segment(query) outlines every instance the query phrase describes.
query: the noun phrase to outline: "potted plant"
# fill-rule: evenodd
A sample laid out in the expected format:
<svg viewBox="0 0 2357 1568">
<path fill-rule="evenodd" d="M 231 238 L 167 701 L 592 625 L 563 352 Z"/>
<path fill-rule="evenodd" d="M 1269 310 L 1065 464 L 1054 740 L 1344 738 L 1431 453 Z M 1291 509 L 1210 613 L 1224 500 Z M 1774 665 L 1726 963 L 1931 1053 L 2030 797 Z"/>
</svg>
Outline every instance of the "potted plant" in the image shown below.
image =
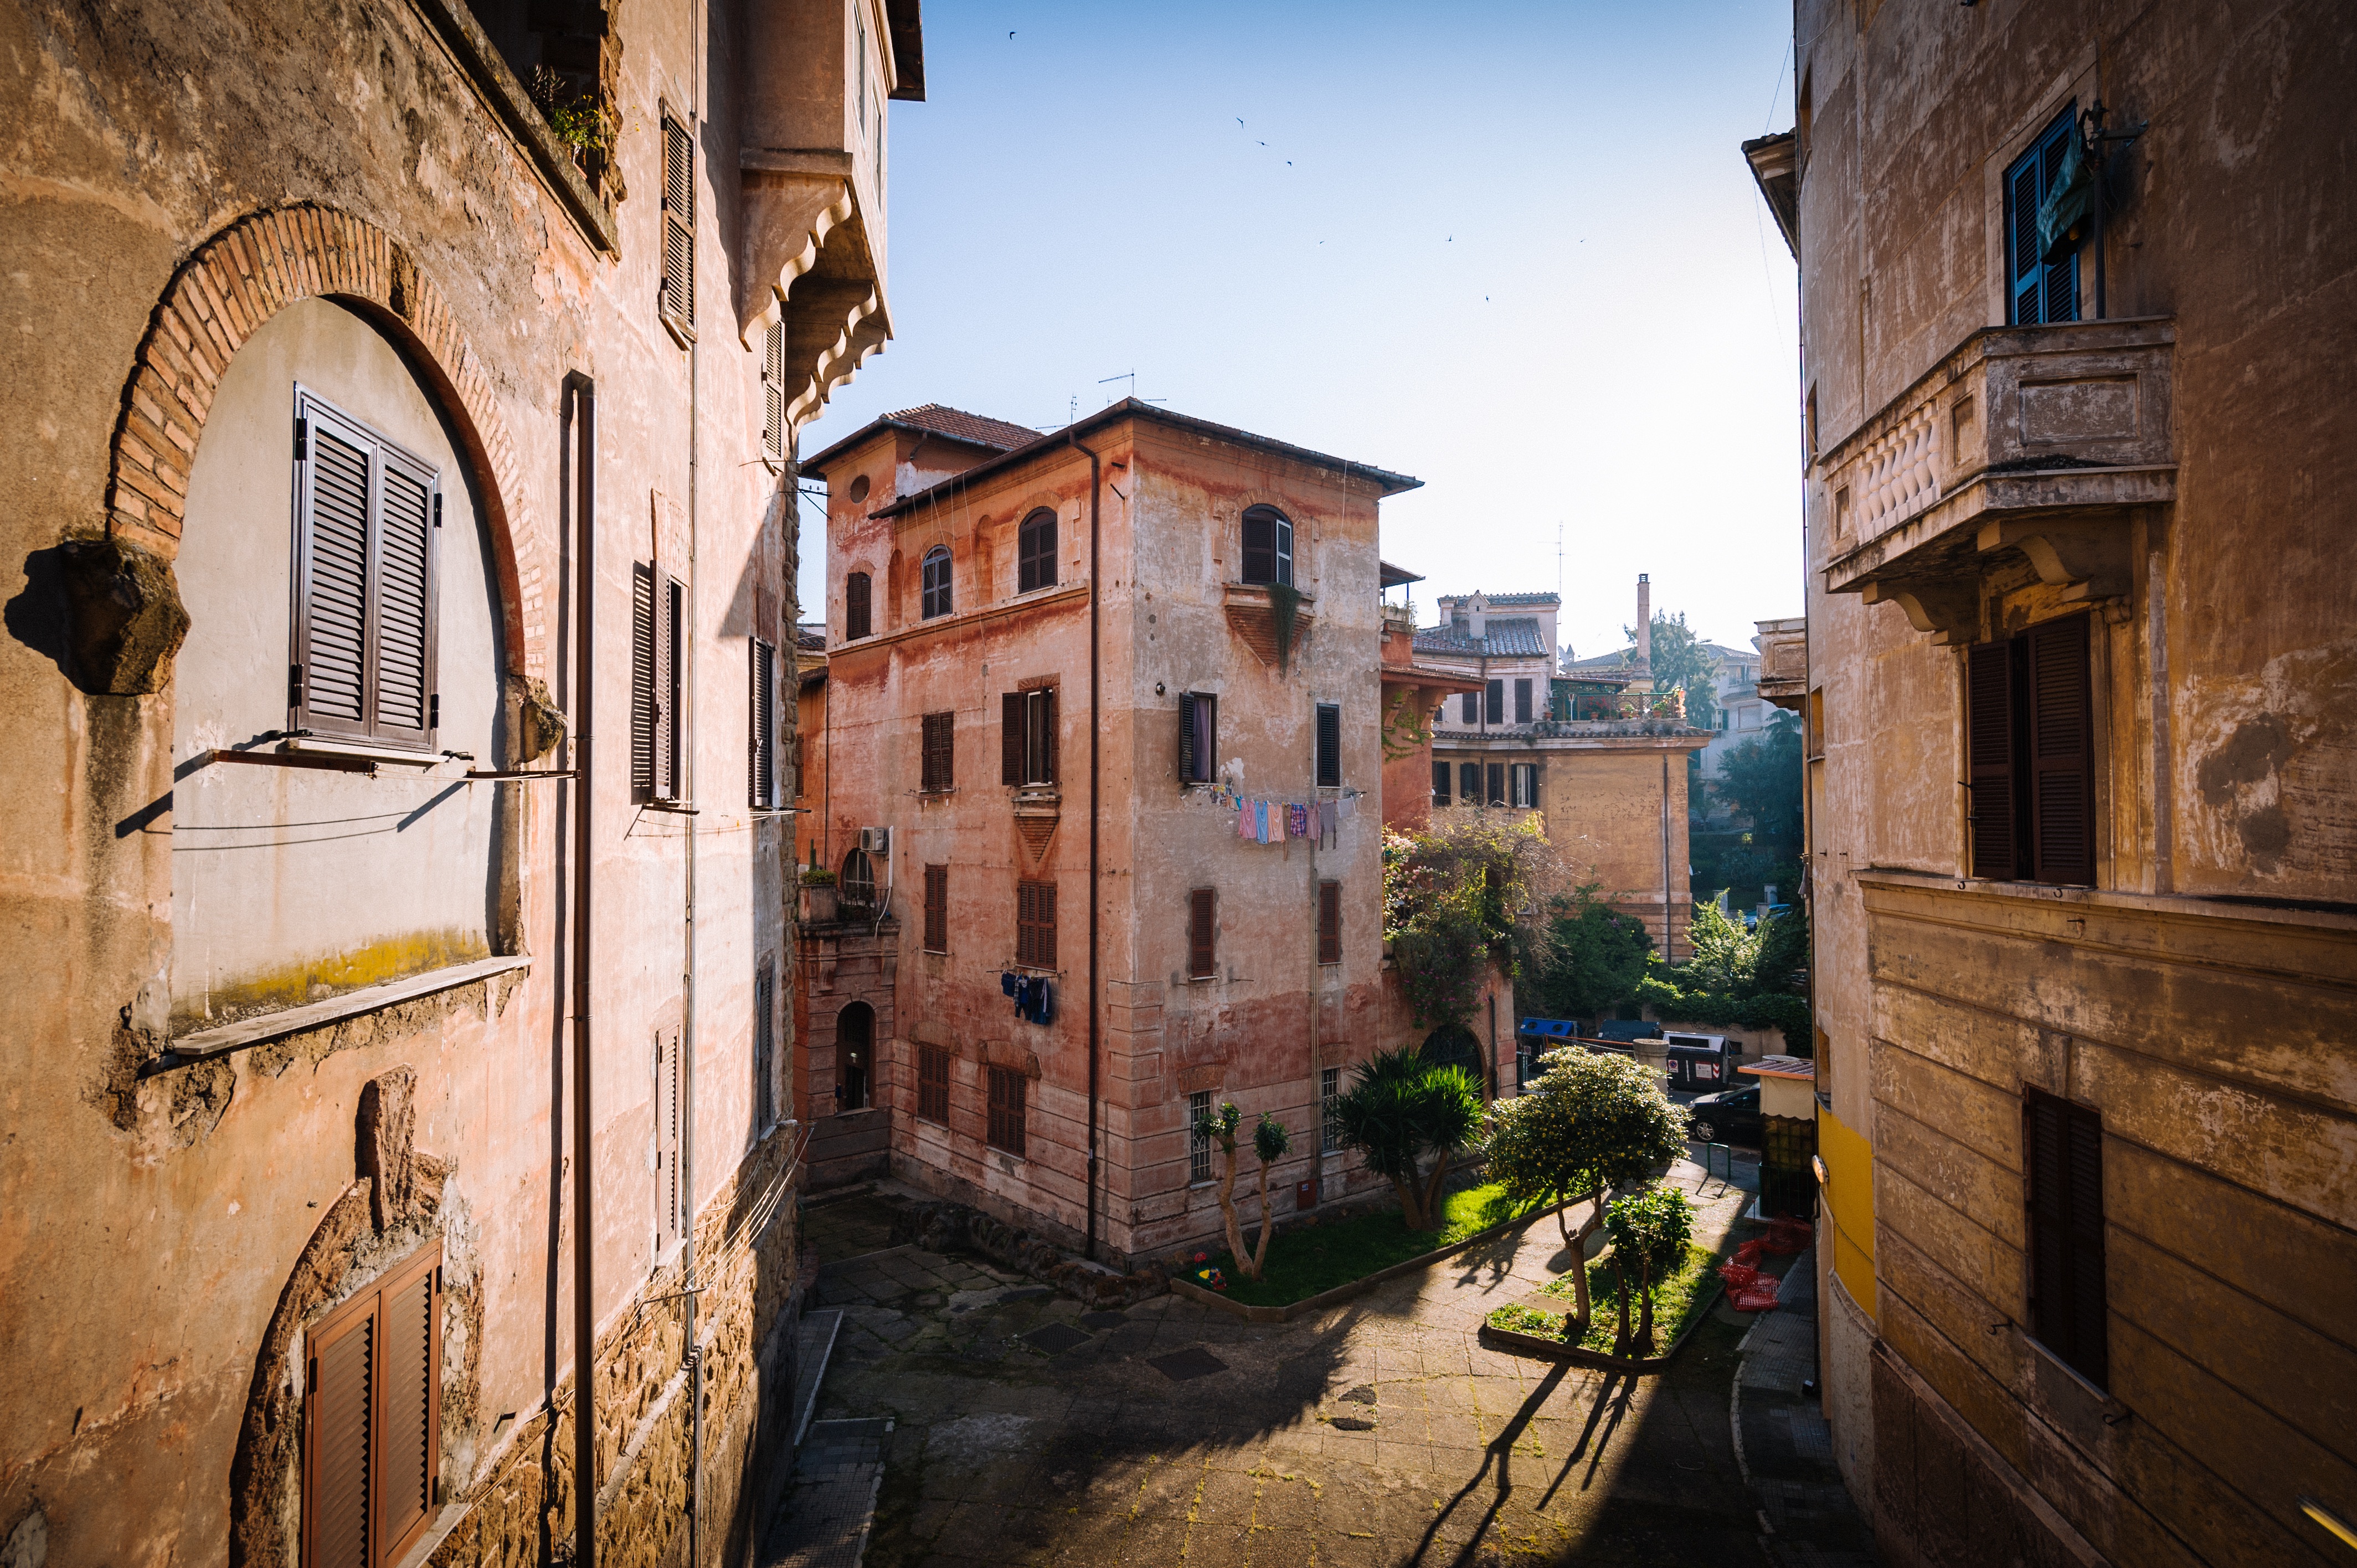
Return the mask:
<svg viewBox="0 0 2357 1568">
<path fill-rule="evenodd" d="M 813 844 L 812 863 L 801 871 L 802 918 L 805 923 L 815 924 L 832 923 L 836 919 L 838 893 L 835 874 L 819 865 L 816 861 L 817 850 Z"/>
</svg>

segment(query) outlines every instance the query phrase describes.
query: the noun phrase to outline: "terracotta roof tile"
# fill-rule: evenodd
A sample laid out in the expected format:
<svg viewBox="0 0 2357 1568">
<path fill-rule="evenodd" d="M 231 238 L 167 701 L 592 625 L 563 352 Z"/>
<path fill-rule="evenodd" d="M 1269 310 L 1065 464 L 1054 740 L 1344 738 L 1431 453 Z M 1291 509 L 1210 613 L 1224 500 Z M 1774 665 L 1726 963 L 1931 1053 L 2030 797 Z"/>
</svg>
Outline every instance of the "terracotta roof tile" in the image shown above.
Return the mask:
<svg viewBox="0 0 2357 1568">
<path fill-rule="evenodd" d="M 1003 450 L 1012 450 L 1039 438 L 1041 433 L 1029 427 L 933 403 L 928 403 L 888 414 L 889 420 L 931 429 L 956 439 Z"/>
<path fill-rule="evenodd" d="M 1551 657 L 1552 651 L 1543 639 L 1537 620 L 1528 618 L 1492 618 L 1486 621 L 1486 636 L 1478 638 L 1458 633 L 1448 628 L 1418 629 L 1414 639 L 1415 652 L 1496 657 Z"/>
</svg>

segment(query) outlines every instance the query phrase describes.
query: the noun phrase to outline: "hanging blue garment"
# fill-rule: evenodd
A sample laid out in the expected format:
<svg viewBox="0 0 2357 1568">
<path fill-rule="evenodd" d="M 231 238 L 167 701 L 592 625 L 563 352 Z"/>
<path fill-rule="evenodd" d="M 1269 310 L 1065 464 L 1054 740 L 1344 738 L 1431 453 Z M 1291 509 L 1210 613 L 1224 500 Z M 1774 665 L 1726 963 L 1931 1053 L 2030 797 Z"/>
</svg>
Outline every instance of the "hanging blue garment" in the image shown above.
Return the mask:
<svg viewBox="0 0 2357 1568">
<path fill-rule="evenodd" d="M 1042 978 L 1033 981 L 1029 1017 L 1031 1022 L 1043 1026 L 1050 1023 L 1053 1017 L 1052 987 L 1048 980 Z"/>
<path fill-rule="evenodd" d="M 1019 977 L 1011 972 L 1003 972 L 1001 977 L 1002 993 L 1012 998 L 1016 995 Z"/>
</svg>

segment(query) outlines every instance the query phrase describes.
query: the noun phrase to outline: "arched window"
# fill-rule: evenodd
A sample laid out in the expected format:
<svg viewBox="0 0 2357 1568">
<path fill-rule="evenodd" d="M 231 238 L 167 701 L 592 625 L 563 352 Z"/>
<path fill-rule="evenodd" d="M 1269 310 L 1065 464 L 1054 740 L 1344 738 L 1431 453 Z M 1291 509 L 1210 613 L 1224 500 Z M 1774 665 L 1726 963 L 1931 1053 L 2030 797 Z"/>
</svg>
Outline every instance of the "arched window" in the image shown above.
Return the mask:
<svg viewBox="0 0 2357 1568">
<path fill-rule="evenodd" d="M 846 641 L 863 639 L 871 634 L 871 579 L 866 572 L 855 572 L 848 575 L 845 581 L 845 638 Z"/>
<path fill-rule="evenodd" d="M 950 614 L 952 610 L 951 568 L 952 559 L 948 546 L 937 545 L 926 553 L 921 564 L 921 597 L 920 618 L 929 619 Z"/>
<path fill-rule="evenodd" d="M 1246 510 L 1242 520 L 1243 551 L 1243 582 L 1253 584 L 1281 584 L 1291 587 L 1294 582 L 1294 531 L 1291 522 L 1273 508 L 1261 506 Z"/>
<path fill-rule="evenodd" d="M 1018 532 L 1018 593 L 1025 593 L 1057 584 L 1057 516 L 1052 510 L 1043 508 L 1034 511 L 1023 521 Z"/>
<path fill-rule="evenodd" d="M 872 859 L 863 851 L 855 847 L 847 852 L 842 862 L 838 878 L 839 904 L 866 910 L 873 908 L 877 897 Z"/>
</svg>

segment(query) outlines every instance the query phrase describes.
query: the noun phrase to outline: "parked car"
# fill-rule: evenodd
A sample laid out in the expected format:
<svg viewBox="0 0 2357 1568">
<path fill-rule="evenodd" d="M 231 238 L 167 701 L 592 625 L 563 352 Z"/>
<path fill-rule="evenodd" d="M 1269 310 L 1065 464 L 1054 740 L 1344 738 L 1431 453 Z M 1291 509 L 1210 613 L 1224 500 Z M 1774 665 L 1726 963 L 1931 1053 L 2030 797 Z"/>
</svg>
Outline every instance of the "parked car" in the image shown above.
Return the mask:
<svg viewBox="0 0 2357 1568">
<path fill-rule="evenodd" d="M 1690 1117 L 1689 1136 L 1695 1141 L 1707 1143 L 1743 1143 L 1756 1146 L 1760 1143 L 1763 1128 L 1760 1088 L 1756 1083 L 1747 1087 L 1698 1096 L 1689 1103 Z"/>
</svg>

